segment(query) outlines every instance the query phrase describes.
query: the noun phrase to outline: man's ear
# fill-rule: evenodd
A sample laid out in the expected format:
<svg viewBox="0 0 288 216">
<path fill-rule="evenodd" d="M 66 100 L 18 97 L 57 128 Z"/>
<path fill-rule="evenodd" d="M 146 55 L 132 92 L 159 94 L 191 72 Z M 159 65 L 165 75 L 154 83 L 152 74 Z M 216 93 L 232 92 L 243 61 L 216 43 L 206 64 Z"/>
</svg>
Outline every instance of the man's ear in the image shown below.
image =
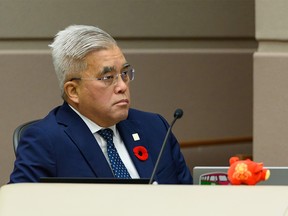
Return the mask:
<svg viewBox="0 0 288 216">
<path fill-rule="evenodd" d="M 79 103 L 79 99 L 78 92 L 79 85 L 78 82 L 73 81 L 69 81 L 64 84 L 64 91 L 68 100 L 70 100 L 77 104 Z"/>
</svg>

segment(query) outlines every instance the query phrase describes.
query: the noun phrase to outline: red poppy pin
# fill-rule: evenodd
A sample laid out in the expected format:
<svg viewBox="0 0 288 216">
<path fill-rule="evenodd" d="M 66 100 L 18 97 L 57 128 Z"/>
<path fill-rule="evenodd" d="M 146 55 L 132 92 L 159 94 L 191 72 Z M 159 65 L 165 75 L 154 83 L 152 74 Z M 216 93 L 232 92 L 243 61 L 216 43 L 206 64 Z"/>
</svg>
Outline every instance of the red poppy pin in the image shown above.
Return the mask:
<svg viewBox="0 0 288 216">
<path fill-rule="evenodd" d="M 134 147 L 133 151 L 135 155 L 139 160 L 144 161 L 148 159 L 148 152 L 146 148 L 142 146 L 138 146 Z"/>
</svg>

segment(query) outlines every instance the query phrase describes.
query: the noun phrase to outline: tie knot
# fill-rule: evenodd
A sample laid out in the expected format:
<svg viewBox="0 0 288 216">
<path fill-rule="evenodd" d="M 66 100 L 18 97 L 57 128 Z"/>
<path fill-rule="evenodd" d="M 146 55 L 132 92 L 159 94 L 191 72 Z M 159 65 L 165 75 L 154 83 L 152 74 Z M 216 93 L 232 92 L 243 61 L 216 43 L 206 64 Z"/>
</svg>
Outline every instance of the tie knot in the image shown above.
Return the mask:
<svg viewBox="0 0 288 216">
<path fill-rule="evenodd" d="M 107 142 L 109 141 L 113 141 L 113 132 L 110 128 L 106 128 L 106 129 L 99 130 L 97 133 L 104 138 Z"/>
</svg>

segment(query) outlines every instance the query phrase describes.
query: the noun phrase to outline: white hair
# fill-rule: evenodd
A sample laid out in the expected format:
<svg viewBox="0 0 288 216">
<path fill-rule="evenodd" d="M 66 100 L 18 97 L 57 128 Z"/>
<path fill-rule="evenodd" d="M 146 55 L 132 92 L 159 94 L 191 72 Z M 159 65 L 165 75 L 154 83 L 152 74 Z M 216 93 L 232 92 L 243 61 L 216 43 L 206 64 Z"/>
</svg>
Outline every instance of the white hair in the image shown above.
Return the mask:
<svg viewBox="0 0 288 216">
<path fill-rule="evenodd" d="M 63 99 L 65 94 L 64 89 L 64 84 L 71 75 L 84 71 L 87 67 L 85 60 L 85 58 L 90 52 L 98 50 L 106 49 L 111 47 L 117 45 L 116 41 L 106 32 L 99 28 L 98 27 L 82 25 L 72 25 L 57 33 L 52 44 L 48 45 L 52 50 L 52 54 L 53 62 L 55 70 L 58 80 Z"/>
</svg>

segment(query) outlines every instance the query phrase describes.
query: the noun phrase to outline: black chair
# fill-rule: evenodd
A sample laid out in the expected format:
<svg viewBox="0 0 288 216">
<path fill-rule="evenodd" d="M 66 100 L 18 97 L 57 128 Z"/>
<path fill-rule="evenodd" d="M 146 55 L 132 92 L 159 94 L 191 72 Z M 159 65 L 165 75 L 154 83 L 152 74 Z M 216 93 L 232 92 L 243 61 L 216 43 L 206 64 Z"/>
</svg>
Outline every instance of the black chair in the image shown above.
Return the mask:
<svg viewBox="0 0 288 216">
<path fill-rule="evenodd" d="M 15 156 L 16 154 L 16 153 L 19 141 L 22 134 L 29 126 L 38 121 L 40 120 L 34 120 L 32 121 L 31 121 L 24 123 L 20 125 L 14 130 L 13 137 L 13 145 Z"/>
</svg>

